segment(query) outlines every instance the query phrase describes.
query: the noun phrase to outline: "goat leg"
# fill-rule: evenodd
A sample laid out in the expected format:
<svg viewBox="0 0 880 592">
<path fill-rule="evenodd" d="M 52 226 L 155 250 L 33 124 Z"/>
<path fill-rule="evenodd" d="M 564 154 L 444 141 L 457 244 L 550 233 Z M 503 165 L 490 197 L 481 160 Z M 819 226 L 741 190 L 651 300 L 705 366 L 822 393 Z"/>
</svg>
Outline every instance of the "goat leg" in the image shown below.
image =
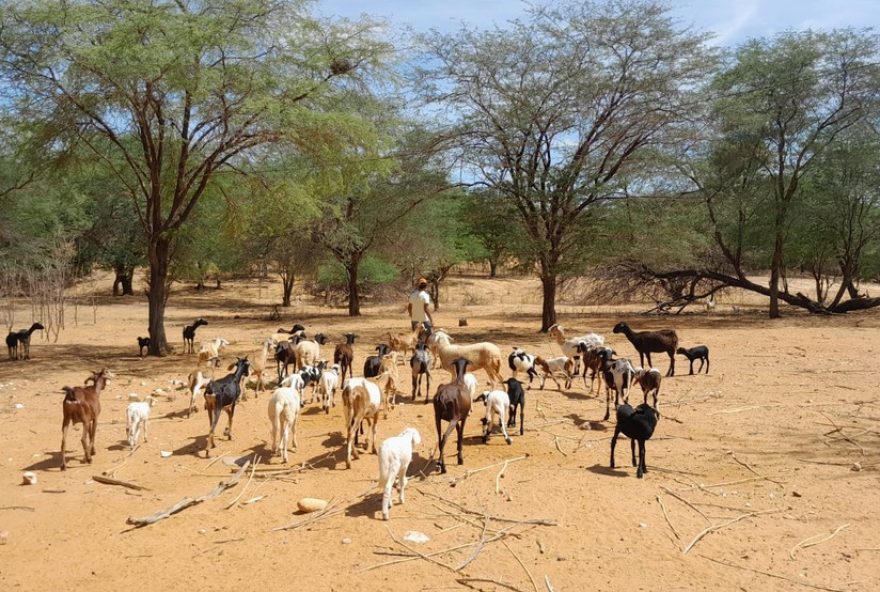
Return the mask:
<svg viewBox="0 0 880 592">
<path fill-rule="evenodd" d="M 645 454 L 645 440 L 639 440 L 639 457 L 640 455 L 639 463 L 637 471 L 637 478 L 642 478 L 643 474 L 648 472 L 646 467 Z"/>
<path fill-rule="evenodd" d="M 640 466 L 637 464 L 636 455 L 636 439 L 632 438 L 630 439 L 631 443 L 632 465 L 633 467 Z"/>
<path fill-rule="evenodd" d="M 620 431 L 616 425 L 614 433 L 611 440 L 610 459 L 610 468 L 615 469 L 615 449 L 617 441 Z"/>
<path fill-rule="evenodd" d="M 62 429 L 61 457 L 61 469 L 62 471 L 66 470 L 66 444 L 67 436 L 69 428 L 69 421 L 64 421 Z"/>
<path fill-rule="evenodd" d="M 466 418 L 462 418 L 461 420 L 456 422 L 457 440 L 457 449 L 458 465 L 464 465 L 463 454 L 463 436 L 465 421 Z"/>
</svg>

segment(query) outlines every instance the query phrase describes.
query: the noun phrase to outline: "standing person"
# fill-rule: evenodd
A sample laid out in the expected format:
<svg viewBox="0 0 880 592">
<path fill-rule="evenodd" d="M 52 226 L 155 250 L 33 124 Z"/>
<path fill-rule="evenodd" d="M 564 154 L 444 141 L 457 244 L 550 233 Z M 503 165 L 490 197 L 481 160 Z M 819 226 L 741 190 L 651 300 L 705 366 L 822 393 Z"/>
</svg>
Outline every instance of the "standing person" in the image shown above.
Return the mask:
<svg viewBox="0 0 880 592">
<path fill-rule="evenodd" d="M 417 288 L 410 293 L 407 311 L 411 320 L 411 329 L 414 331 L 419 324 L 423 324 L 425 329 L 425 334 L 430 335 L 432 331 L 433 320 L 429 308 L 431 301 L 430 296 L 427 292 L 428 281 L 424 278 L 420 278 L 417 283 Z"/>
</svg>

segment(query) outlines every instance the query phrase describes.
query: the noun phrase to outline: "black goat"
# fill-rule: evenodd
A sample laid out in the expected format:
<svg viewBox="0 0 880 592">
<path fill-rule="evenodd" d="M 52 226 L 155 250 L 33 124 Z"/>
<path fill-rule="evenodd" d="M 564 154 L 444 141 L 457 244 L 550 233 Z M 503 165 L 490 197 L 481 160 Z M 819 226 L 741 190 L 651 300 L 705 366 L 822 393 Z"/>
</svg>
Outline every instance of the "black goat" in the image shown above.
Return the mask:
<svg viewBox="0 0 880 592">
<path fill-rule="evenodd" d="M 627 404 L 620 405 L 616 410 L 617 422 L 611 442 L 611 452 L 610 467 L 615 469 L 615 462 L 614 455 L 617 438 L 621 432 L 631 439 L 632 459 L 632 465 L 637 467 L 637 478 L 642 478 L 643 474 L 648 472 L 646 467 L 645 456 L 645 441 L 651 438 L 655 429 L 658 418 L 657 412 L 649 405 L 643 403 L 634 409 Z M 639 460 L 637 465 L 635 449 L 637 440 L 639 447 Z"/>
<path fill-rule="evenodd" d="M 137 339 L 139 347 L 139 353 L 140 357 L 144 357 L 144 348 L 149 349 L 151 342 L 150 337 L 138 337 Z"/>
<path fill-rule="evenodd" d="M 9 351 L 9 357 L 13 360 L 18 359 L 20 360 L 29 359 L 29 348 L 31 335 L 34 331 L 46 329 L 40 322 L 35 322 L 29 329 L 25 329 L 15 332 L 11 332 L 6 336 L 6 341 Z"/>
<path fill-rule="evenodd" d="M 363 374 L 365 378 L 372 378 L 378 376 L 381 371 L 381 361 L 382 357 L 388 354 L 390 350 L 389 345 L 382 343 L 375 348 L 378 353 L 374 356 L 370 356 L 366 358 L 364 363 Z"/>
<path fill-rule="evenodd" d="M 689 375 L 694 375 L 693 366 L 694 361 L 698 359 L 700 360 L 700 366 L 696 373 L 699 374 L 702 370 L 704 362 L 705 360 L 706 372 L 707 375 L 709 371 L 709 351 L 708 347 L 704 345 L 702 345 L 689 348 L 679 347 L 676 351 L 676 353 L 683 355 L 689 359 L 690 365 Z"/>
<path fill-rule="evenodd" d="M 510 378 L 505 381 L 507 387 L 507 391 L 510 401 L 510 409 L 508 421 L 508 427 L 516 427 L 516 412 L 519 408 L 520 418 L 520 435 L 524 434 L 524 418 L 525 394 L 521 382 L 514 378 Z"/>
<path fill-rule="evenodd" d="M 214 440 L 214 432 L 221 415 L 222 410 L 226 409 L 228 416 L 228 424 L 224 433 L 231 441 L 232 437 L 231 432 L 235 407 L 241 394 L 241 378 L 247 374 L 251 365 L 246 357 L 242 359 L 236 359 L 234 371 L 220 379 L 209 382 L 205 392 L 205 407 L 208 413 L 210 428 L 207 438 L 206 451 L 206 457 L 210 456 L 210 449 L 216 447 Z"/>
<path fill-rule="evenodd" d="M 420 391 L 422 375 L 426 375 L 426 380 L 425 403 L 427 403 L 430 390 L 430 384 L 431 376 L 430 372 L 431 360 L 431 355 L 427 348 L 427 344 L 421 340 L 416 346 L 414 353 L 409 361 L 411 369 L 412 379 L 412 399 L 415 401 Z"/>
<path fill-rule="evenodd" d="M 304 326 L 298 323 L 293 325 L 293 326 L 289 331 L 280 327 L 277 331 L 277 333 L 282 333 L 294 335 L 299 334 L 303 334 L 305 330 Z"/>
<path fill-rule="evenodd" d="M 183 331 L 182 329 L 184 344 L 184 353 L 194 353 L 194 340 L 196 331 L 199 326 L 208 325 L 208 323 L 203 317 L 195 320 L 193 324 L 184 326 Z"/>
<path fill-rule="evenodd" d="M 296 368 L 296 358 L 295 343 L 290 341 L 281 341 L 276 345 L 275 356 L 277 366 L 278 378 L 279 384 L 284 377 L 288 375 L 288 368 L 291 364 Z"/>
<path fill-rule="evenodd" d="M 447 439 L 454 427 L 457 432 L 457 457 L 459 466 L 464 463 L 462 451 L 464 426 L 472 406 L 469 390 L 464 382 L 464 377 L 469 360 L 462 358 L 456 358 L 452 363 L 456 378 L 452 383 L 441 385 L 438 389 L 433 399 L 436 427 L 439 441 L 438 448 L 439 468 L 441 473 L 446 473 L 446 467 L 444 457 L 444 449 Z M 441 421 L 450 422 L 446 430 L 441 434 Z"/>
</svg>

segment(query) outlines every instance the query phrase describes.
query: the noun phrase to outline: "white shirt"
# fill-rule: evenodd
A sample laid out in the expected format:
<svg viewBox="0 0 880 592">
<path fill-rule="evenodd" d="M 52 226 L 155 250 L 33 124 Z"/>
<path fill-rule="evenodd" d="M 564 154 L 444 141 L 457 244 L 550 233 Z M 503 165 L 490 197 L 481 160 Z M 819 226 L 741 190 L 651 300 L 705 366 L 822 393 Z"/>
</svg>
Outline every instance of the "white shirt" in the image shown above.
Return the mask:
<svg viewBox="0 0 880 592">
<path fill-rule="evenodd" d="M 412 308 L 411 317 L 411 321 L 422 322 L 427 321 L 425 310 L 425 305 L 430 305 L 431 302 L 429 294 L 423 290 L 413 290 L 408 298 Z"/>
</svg>

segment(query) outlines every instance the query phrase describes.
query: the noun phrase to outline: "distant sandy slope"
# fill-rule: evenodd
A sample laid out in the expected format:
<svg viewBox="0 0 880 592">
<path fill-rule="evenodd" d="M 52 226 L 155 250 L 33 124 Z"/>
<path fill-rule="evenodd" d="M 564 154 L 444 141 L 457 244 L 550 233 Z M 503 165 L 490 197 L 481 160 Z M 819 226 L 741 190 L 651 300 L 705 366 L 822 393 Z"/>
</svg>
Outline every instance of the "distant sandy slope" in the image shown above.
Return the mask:
<svg viewBox="0 0 880 592">
<path fill-rule="evenodd" d="M 678 360 L 678 376 L 664 381 L 661 395 L 665 416 L 648 448 L 649 473 L 640 482 L 628 465 L 629 443 L 618 446 L 616 471 L 608 469 L 611 423 L 601 421 L 605 402 L 578 382 L 567 392 L 533 390 L 527 394 L 526 432 L 508 447 L 499 436 L 482 445 L 478 414 L 467 423 L 464 467 L 453 464 L 443 477 L 427 461 L 436 443 L 431 407 L 407 398 L 379 424 L 380 439 L 398 433 L 407 425 L 419 427 L 425 441 L 411 467 L 407 504 L 393 507 L 391 522 L 378 520 L 377 457 L 365 453 L 346 471 L 341 449 L 342 410 L 338 406 L 327 416 L 307 406 L 299 426 L 299 448 L 290 459 L 315 468 L 269 480 L 254 478 L 240 499 L 258 501 L 225 509 L 244 489 L 246 481 L 217 498 L 144 529 L 128 530 L 125 518 L 149 514 L 181 499 L 206 493 L 233 469 L 203 457 L 207 423 L 204 411 L 187 420 L 180 416 L 187 403 L 181 391 L 159 401 L 150 426 L 150 440 L 130 456 L 124 444 L 124 411 L 129 393 L 145 394 L 184 377 L 194 364 L 192 355 L 139 360 L 134 338 L 145 333 L 147 308 L 141 299 L 100 300 L 98 323 L 67 328 L 56 345 L 34 340 L 32 362 L 0 364 L 0 529 L 9 531 L 8 545 L 0 545 L 0 590 L 92 589 L 257 590 L 455 590 L 468 578 L 499 579 L 515 590 L 546 590 L 545 575 L 555 590 L 805 590 L 807 584 L 829 590 L 878 590 L 880 426 L 880 332 L 877 312 L 826 319 L 795 314 L 774 323 L 750 308 L 737 315 L 724 300 L 711 316 L 643 317 L 631 313 L 640 307 L 562 307 L 561 322 L 567 329 L 602 332 L 621 355 L 634 356 L 632 346 L 609 329 L 623 317 L 637 328 L 676 327 L 684 345 L 707 343 L 713 352 L 711 374 L 687 377 L 687 361 Z M 378 341 L 408 325 L 402 307 L 367 307 L 365 316 L 351 320 L 337 311 L 298 304 L 281 323 L 264 321 L 271 300 L 265 287 L 259 300 L 255 284 L 230 284 L 220 292 L 176 292 L 170 303 L 168 333 L 179 347 L 180 326 L 200 314 L 210 320 L 196 340 L 222 336 L 233 342 L 227 357 L 251 352 L 269 331 L 297 322 L 330 335 L 335 344 L 347 330 L 357 333 L 355 372 Z M 513 344 L 547 355 L 559 351 L 538 332 L 539 297 L 533 280 L 454 278 L 445 294 L 450 303 L 435 316 L 461 342 L 491 339 L 507 351 Z M 81 383 L 89 369 L 110 367 L 118 377 L 104 396 L 95 463 L 83 466 L 78 432 L 73 433 L 68 472 L 59 472 L 61 385 Z M 241 460 L 255 456 L 279 468 L 279 458 L 267 459 L 266 392 L 239 405 L 232 442 L 221 438 L 215 454 Z M 297 521 L 296 500 L 305 495 L 335 499 L 345 511 L 301 529 L 272 533 L 271 528 Z M 410 552 L 393 542 L 387 528 L 397 537 L 416 529 L 432 538 L 416 549 L 425 555 L 462 545 L 458 550 L 366 571 L 368 567 L 406 557 Z M 150 488 L 143 493 L 96 483 L 89 478 L 119 464 L 114 476 Z M 705 536 L 687 555 L 681 551 L 705 528 L 755 513 Z M 832 539 L 789 553 L 799 542 L 849 524 Z M 468 476 L 467 471 L 528 455 L 499 474 L 500 465 Z M 18 486 L 23 469 L 37 472 L 37 486 Z M 557 526 L 518 524 L 501 520 L 551 519 Z M 473 579 L 467 583 L 482 590 L 508 589 Z M 91 308 L 79 309 L 78 319 L 91 321 Z M 407 372 L 401 366 L 402 390 L 409 392 Z M 654 362 L 665 372 L 669 360 L 659 355 Z M 432 389 L 448 375 L 437 369 Z M 461 316 L 469 317 L 469 327 L 457 328 Z"/>
</svg>

